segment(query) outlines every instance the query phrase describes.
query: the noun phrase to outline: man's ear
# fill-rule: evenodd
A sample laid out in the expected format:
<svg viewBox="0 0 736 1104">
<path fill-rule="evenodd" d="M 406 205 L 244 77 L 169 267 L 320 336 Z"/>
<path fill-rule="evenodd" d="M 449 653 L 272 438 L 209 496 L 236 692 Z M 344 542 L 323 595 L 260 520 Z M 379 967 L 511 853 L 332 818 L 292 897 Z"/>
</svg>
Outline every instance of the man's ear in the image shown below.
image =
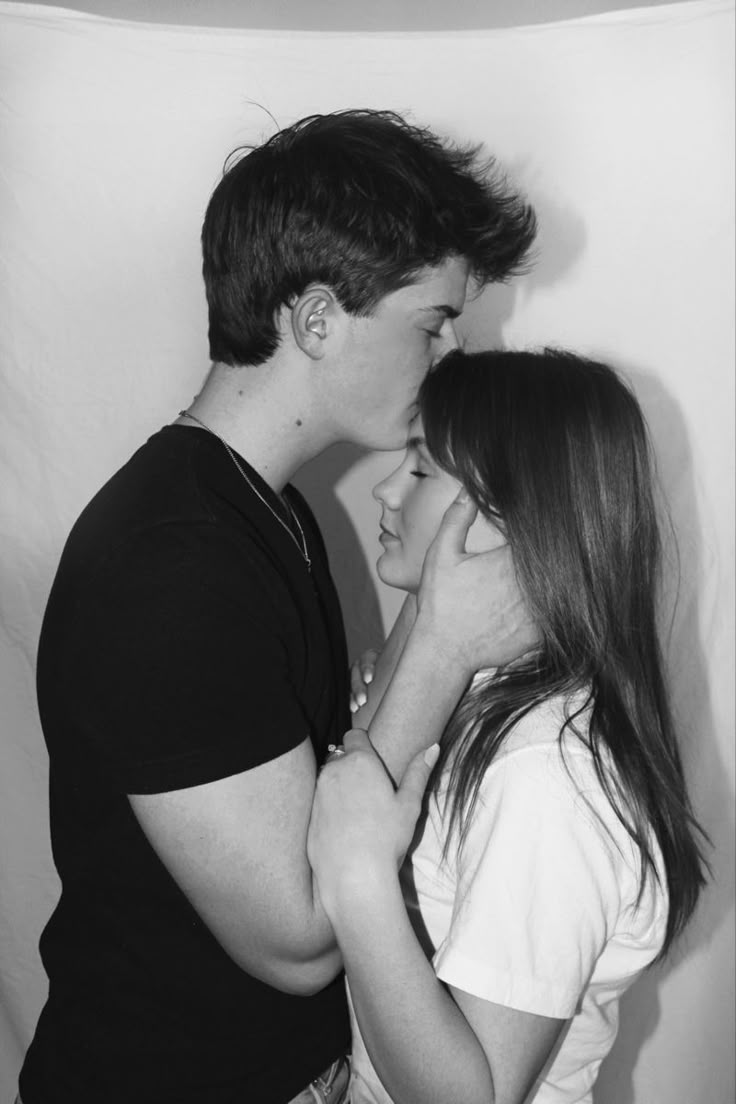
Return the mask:
<svg viewBox="0 0 736 1104">
<path fill-rule="evenodd" d="M 340 309 L 332 292 L 324 286 L 314 285 L 304 291 L 297 299 L 291 308 L 291 326 L 294 339 L 299 348 L 311 359 L 321 359 L 325 354 L 325 343 L 334 330 Z"/>
</svg>

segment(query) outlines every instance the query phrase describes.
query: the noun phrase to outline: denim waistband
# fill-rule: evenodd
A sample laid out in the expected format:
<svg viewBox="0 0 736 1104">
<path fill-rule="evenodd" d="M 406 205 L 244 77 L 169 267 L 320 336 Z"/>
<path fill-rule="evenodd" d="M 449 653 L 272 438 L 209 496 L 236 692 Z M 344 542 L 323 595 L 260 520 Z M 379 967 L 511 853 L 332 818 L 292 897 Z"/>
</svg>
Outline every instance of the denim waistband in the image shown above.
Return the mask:
<svg viewBox="0 0 736 1104">
<path fill-rule="evenodd" d="M 348 1096 L 350 1080 L 350 1062 L 348 1057 L 341 1057 L 287 1104 L 348 1104 Z"/>
</svg>

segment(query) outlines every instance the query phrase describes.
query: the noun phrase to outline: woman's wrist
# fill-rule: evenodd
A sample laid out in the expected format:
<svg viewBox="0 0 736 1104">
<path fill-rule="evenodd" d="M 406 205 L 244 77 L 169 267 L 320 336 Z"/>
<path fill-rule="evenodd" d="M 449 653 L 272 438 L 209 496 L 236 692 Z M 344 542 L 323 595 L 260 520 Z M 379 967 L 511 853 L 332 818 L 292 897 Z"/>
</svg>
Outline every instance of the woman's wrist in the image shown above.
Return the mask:
<svg viewBox="0 0 736 1104">
<path fill-rule="evenodd" d="M 411 632 L 411 641 L 415 651 L 426 655 L 433 671 L 450 670 L 468 680 L 474 675 L 477 669 L 477 663 L 467 646 L 467 640 L 463 638 L 454 639 L 442 630 L 429 606 L 418 606 L 416 617 Z"/>
<path fill-rule="evenodd" d="M 364 917 L 384 917 L 392 899 L 399 892 L 398 875 L 394 861 L 390 858 L 371 857 L 367 859 L 356 856 L 355 861 L 342 865 L 339 870 L 332 869 L 323 882 L 318 877 L 319 890 L 325 909 L 334 925 L 339 926 L 340 922 L 348 920 L 358 914 Z"/>
</svg>

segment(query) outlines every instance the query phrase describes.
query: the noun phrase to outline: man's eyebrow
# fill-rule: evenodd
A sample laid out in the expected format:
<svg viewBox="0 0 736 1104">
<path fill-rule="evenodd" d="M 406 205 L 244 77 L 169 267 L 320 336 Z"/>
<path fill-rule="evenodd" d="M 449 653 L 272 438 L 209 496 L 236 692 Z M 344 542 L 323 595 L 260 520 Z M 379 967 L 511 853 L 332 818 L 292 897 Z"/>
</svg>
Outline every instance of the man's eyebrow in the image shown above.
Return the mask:
<svg viewBox="0 0 736 1104">
<path fill-rule="evenodd" d="M 453 320 L 460 317 L 461 312 L 454 308 L 446 304 L 437 305 L 421 308 L 423 312 L 433 312 L 442 313 L 449 319 Z"/>
</svg>

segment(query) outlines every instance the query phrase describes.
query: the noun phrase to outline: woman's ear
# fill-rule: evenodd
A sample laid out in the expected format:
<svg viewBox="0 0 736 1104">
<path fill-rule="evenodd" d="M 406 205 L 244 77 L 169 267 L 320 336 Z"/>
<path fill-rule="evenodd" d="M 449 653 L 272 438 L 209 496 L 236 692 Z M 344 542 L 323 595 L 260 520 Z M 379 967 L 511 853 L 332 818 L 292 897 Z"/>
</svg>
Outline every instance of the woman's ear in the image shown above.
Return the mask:
<svg viewBox="0 0 736 1104">
<path fill-rule="evenodd" d="M 325 355 L 325 343 L 331 334 L 336 322 L 336 315 L 339 308 L 332 292 L 326 287 L 313 285 L 306 289 L 297 299 L 291 308 L 291 326 L 295 343 L 310 359 L 319 360 Z"/>
</svg>

